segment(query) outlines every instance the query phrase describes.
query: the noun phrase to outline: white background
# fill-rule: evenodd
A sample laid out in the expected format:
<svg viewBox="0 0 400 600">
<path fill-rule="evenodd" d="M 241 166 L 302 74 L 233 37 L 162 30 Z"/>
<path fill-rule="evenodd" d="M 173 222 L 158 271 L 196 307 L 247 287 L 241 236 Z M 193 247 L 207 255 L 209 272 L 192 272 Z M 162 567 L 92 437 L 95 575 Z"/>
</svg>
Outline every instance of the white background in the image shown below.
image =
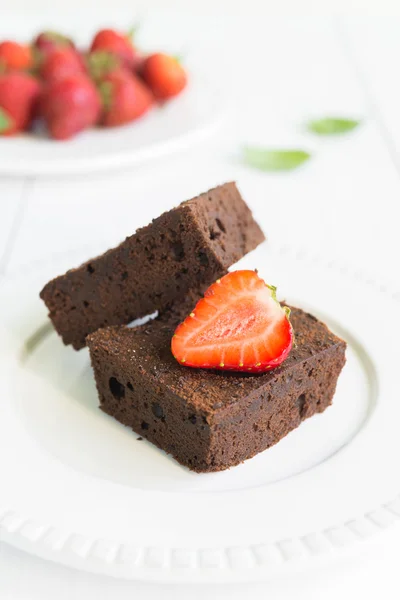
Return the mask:
<svg viewBox="0 0 400 600">
<path fill-rule="evenodd" d="M 256 209 L 261 201 L 270 204 L 270 222 L 263 223 L 272 244 L 285 240 L 305 248 L 316 248 L 339 261 L 370 272 L 370 276 L 400 289 L 398 278 L 400 178 L 400 86 L 399 82 L 400 18 L 384 16 L 394 10 L 390 2 L 370 3 L 356 13 L 357 3 L 336 3 L 328 17 L 323 3 L 307 3 L 308 10 L 301 10 L 299 3 L 284 3 L 278 8 L 262 2 L 213 2 L 153 1 L 130 6 L 125 2 L 96 2 L 96 11 L 90 3 L 65 2 L 51 3 L 16 0 L 11 5 L 1 1 L 0 36 L 14 19 L 34 20 L 70 30 L 91 31 L 101 22 L 129 26 L 139 13 L 142 25 L 154 33 L 155 42 L 193 53 L 227 89 L 236 115 L 217 137 L 190 152 L 135 170 L 64 179 L 0 179 L 0 278 L 22 269 L 28 269 L 52 256 L 73 251 L 85 258 L 88 246 L 102 248 L 117 241 L 153 217 L 152 200 L 162 197 L 165 208 L 227 179 L 237 179 L 246 199 Z M 35 559 L 0 544 L 0 598 L 16 600 L 139 598 L 277 598 L 400 597 L 398 566 L 400 527 L 395 526 L 359 548 L 351 558 L 338 557 L 333 563 L 263 585 L 199 588 L 126 583 L 79 573 Z M 312 151 L 313 159 L 302 169 L 292 174 L 270 175 L 256 173 L 241 166 L 237 153 L 242 143 L 258 143 L 273 147 L 297 146 Z M 305 133 L 303 125 L 308 118 L 334 114 L 363 119 L 362 128 L 340 140 L 319 140 Z M 386 314 L 381 306 L 383 318 L 396 318 Z"/>
</svg>

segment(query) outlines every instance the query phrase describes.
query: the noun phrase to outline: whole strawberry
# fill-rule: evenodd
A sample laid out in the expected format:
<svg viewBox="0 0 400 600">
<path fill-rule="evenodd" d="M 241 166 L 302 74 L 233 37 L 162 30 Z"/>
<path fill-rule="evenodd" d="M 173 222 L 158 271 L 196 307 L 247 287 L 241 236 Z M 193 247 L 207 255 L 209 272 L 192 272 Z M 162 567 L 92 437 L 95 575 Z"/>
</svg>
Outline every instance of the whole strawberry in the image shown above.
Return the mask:
<svg viewBox="0 0 400 600">
<path fill-rule="evenodd" d="M 0 43 L 0 68 L 6 71 L 17 70 L 25 70 L 30 69 L 33 65 L 33 55 L 29 46 L 6 40 Z"/>
<path fill-rule="evenodd" d="M 118 32 L 112 29 L 103 29 L 96 34 L 92 42 L 90 49 L 91 52 L 98 51 L 102 51 L 110 53 L 118 57 L 123 65 L 128 69 L 135 70 L 140 58 L 138 53 L 131 40 L 131 36 L 129 35 Z"/>
<path fill-rule="evenodd" d="M 100 91 L 103 101 L 103 113 L 101 121 L 104 126 L 118 126 L 133 121 L 141 116 L 150 109 L 153 103 L 153 98 L 151 93 L 144 83 L 135 76 L 128 72 L 122 70 L 118 70 L 111 73 L 103 78 L 99 86 Z"/>
<path fill-rule="evenodd" d="M 29 74 L 21 72 L 12 72 L 0 76 L 0 135 L 11 135 L 25 130 L 30 126 L 33 116 L 35 108 L 40 92 L 40 85 L 38 81 Z"/>
<path fill-rule="evenodd" d="M 68 46 L 64 46 L 55 49 L 46 56 L 45 56 L 40 68 L 40 74 L 43 80 L 48 83 L 60 79 L 74 75 L 80 74 L 84 75 L 86 71 L 83 59 L 80 55 L 74 48 Z"/>
<path fill-rule="evenodd" d="M 176 58 L 162 53 L 157 53 L 149 56 L 145 59 L 141 68 L 141 75 L 152 91 L 155 97 L 160 100 L 165 100 L 179 94 L 187 86 L 187 76 L 185 70 Z"/>
<path fill-rule="evenodd" d="M 69 139 L 79 132 L 93 126 L 98 122 L 101 110 L 101 103 L 99 94 L 96 88 L 89 78 L 81 75 L 74 75 L 66 78 L 55 80 L 47 86 L 41 99 L 41 114 L 52 137 L 61 140 Z"/>
<path fill-rule="evenodd" d="M 56 48 L 65 47 L 74 47 L 73 41 L 69 38 L 63 35 L 56 32 L 50 31 L 44 31 L 39 34 L 34 41 L 33 45 L 44 57 L 53 52 Z"/>
</svg>

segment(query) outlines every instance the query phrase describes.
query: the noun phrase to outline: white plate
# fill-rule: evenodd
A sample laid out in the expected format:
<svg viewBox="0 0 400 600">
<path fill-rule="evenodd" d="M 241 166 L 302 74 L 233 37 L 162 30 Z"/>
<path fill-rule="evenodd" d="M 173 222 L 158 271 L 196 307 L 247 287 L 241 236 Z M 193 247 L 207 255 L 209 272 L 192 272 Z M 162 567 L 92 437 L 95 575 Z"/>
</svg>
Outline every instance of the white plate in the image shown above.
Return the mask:
<svg viewBox="0 0 400 600">
<path fill-rule="evenodd" d="M 190 80 L 187 89 L 179 96 L 161 107 L 156 108 L 136 122 L 122 127 L 105 129 L 101 128 L 88 130 L 70 140 L 56 141 L 43 136 L 28 134 L 8 138 L 0 137 L 0 175 L 56 175 L 79 174 L 138 165 L 147 161 L 165 156 L 175 152 L 184 150 L 214 134 L 221 125 L 229 112 L 227 94 L 218 86 L 217 81 L 197 67 L 190 67 L 190 60 L 188 66 Z"/>
<path fill-rule="evenodd" d="M 295 249 L 268 247 L 262 247 L 241 262 L 241 266 L 269 265 L 260 273 L 279 286 L 280 296 L 319 315 L 348 342 L 347 363 L 340 378 L 333 406 L 321 415 L 309 419 L 276 446 L 239 466 L 226 472 L 200 475 L 188 471 L 162 452 L 98 410 L 98 403 L 87 351 L 76 352 L 63 346 L 47 326 L 34 335 L 45 321 L 45 310 L 36 296 L 48 275 L 42 271 L 4 280 L 0 295 L 0 482 L 0 538 L 36 555 L 84 570 L 132 579 L 172 581 L 231 581 L 263 579 L 279 571 L 296 568 L 380 530 L 400 514 L 398 459 L 400 448 L 398 425 L 400 414 L 397 390 L 399 320 L 386 318 L 398 311 L 398 298 L 362 276 Z"/>
</svg>

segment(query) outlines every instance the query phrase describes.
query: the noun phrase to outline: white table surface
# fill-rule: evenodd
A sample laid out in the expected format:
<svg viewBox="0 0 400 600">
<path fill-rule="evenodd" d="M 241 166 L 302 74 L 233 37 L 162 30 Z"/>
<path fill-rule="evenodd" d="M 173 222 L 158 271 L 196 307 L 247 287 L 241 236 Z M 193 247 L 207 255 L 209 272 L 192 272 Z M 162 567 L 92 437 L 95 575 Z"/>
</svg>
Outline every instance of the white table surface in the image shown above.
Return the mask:
<svg viewBox="0 0 400 600">
<path fill-rule="evenodd" d="M 152 207 L 156 200 L 166 208 L 215 184 L 235 178 L 256 213 L 260 202 L 271 203 L 270 221 L 264 224 L 271 244 L 287 240 L 301 248 L 316 248 L 342 262 L 362 269 L 400 292 L 398 276 L 400 189 L 400 86 L 399 82 L 400 18 L 269 17 L 262 2 L 249 1 L 247 12 L 234 1 L 228 14 L 225 1 L 214 11 L 208 2 L 189 6 L 177 0 L 168 6 L 177 8 L 173 34 L 185 45 L 198 53 L 216 76 L 226 82 L 237 115 L 218 136 L 188 153 L 135 170 L 72 178 L 4 178 L 0 180 L 0 278 L 45 263 L 50 254 L 64 256 L 74 250 L 74 262 L 117 241 L 155 216 Z M 400 545 L 400 525 L 396 525 L 360 547 L 351 560 L 339 557 L 328 566 L 261 585 L 205 587 L 201 588 L 128 583 L 81 573 L 38 560 L 0 543 L 0 599 L 20 600 L 139 598 L 262 598 L 336 598 L 372 597 L 399 598 L 398 558 Z M 294 145 L 312 150 L 313 158 L 303 169 L 290 174 L 268 175 L 245 169 L 236 155 L 242 143 L 259 143 L 273 147 Z M 301 126 L 309 118 L 334 114 L 362 118 L 363 124 L 357 132 L 342 139 L 317 139 L 305 133 Z M 27 3 L 17 0 L 13 18 L 33 11 L 31 5 L 40 6 L 44 14 L 45 1 Z M 73 23 L 75 2 L 60 5 L 60 19 Z M 126 19 L 127 9 L 121 2 L 111 21 L 121 23 Z M 153 5 L 163 11 L 161 1 L 147 2 L 145 12 Z M 0 36 L 7 27 L 7 19 L 1 21 Z M 102 15 L 106 14 L 105 4 L 100 1 Z"/>
</svg>

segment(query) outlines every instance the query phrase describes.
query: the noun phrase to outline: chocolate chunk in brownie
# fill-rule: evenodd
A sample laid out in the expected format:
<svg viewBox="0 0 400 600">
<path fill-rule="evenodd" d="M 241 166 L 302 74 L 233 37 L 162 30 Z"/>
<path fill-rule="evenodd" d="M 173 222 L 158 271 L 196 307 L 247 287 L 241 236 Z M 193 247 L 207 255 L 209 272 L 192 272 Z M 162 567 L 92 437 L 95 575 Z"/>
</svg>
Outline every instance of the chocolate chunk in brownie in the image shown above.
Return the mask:
<svg viewBox="0 0 400 600">
<path fill-rule="evenodd" d="M 228 268 L 264 240 L 264 236 L 234 183 L 226 183 L 184 203 L 157 218 L 147 227 L 140 229 L 117 247 L 49 282 L 43 289 L 40 295 L 49 310 L 49 316 L 65 344 L 71 344 L 76 349 L 83 348 L 87 334 L 109 325 L 127 324 L 133 320 L 158 311 L 162 312 L 172 303 L 185 297 L 189 290 L 199 288 L 204 284 L 210 284 L 225 273 Z"/>
<path fill-rule="evenodd" d="M 170 348 L 171 337 L 176 326 L 185 315 L 181 306 L 177 310 L 135 329 L 126 327 L 113 327 L 99 330 L 87 338 L 102 410 L 167 452 L 182 464 L 197 472 L 219 471 L 240 463 L 278 442 L 305 419 L 324 410 L 331 404 L 338 377 L 344 365 L 346 344 L 313 316 L 293 307 L 291 317 L 296 343 L 288 358 L 281 366 L 262 375 L 252 375 L 190 368 L 182 366 L 173 358 Z"/>
</svg>

